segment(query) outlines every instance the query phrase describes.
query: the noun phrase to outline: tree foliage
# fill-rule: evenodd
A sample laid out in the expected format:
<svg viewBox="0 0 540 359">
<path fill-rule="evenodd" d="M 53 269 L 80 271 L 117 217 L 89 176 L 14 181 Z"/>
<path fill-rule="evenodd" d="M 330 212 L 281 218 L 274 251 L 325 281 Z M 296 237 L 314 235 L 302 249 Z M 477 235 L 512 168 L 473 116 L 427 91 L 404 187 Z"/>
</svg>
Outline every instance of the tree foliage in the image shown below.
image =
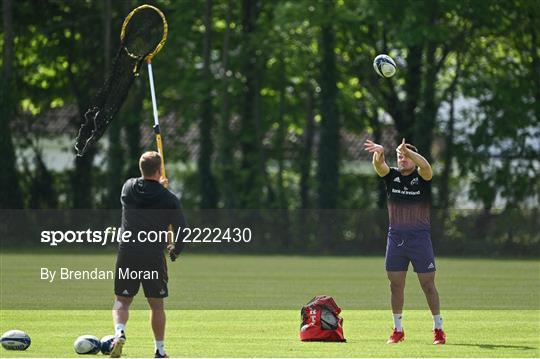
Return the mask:
<svg viewBox="0 0 540 359">
<path fill-rule="evenodd" d="M 168 41 L 154 61 L 158 106 L 163 125 L 166 158 L 174 188 L 182 190 L 185 206 L 207 208 L 337 208 L 350 207 L 375 208 L 382 203 L 366 157 L 358 149 L 366 135 L 385 141 L 390 162 L 394 146 L 402 137 L 416 144 L 435 167 L 434 206 L 451 207 L 464 201 L 480 208 L 539 206 L 540 104 L 539 2 L 532 0 L 345 1 L 341 0 L 253 1 L 209 0 L 202 2 L 160 0 L 153 2 L 165 12 L 170 28 Z M 103 141 L 89 157 L 76 160 L 69 143 L 79 125 L 80 113 L 102 83 L 111 53 L 117 48 L 121 21 L 139 1 L 116 1 L 3 0 L 12 4 L 13 47 L 11 51 L 9 24 L 5 23 L 2 32 L 4 77 L 12 78 L 2 90 L 2 183 L 16 182 L 15 190 L 2 189 L 2 207 L 41 206 L 80 207 L 111 207 L 118 193 L 114 189 L 127 177 L 136 176 L 139 151 L 153 148 L 150 95 L 144 70 L 109 133 L 109 148 Z M 378 78 L 370 62 L 378 53 L 387 53 L 396 59 L 399 69 L 392 79 Z M 69 158 L 61 170 L 46 160 L 51 141 Z M 55 194 L 57 201 L 45 200 L 35 193 L 44 191 Z M 33 153 L 34 160 L 15 160 Z M 5 54 L 12 51 L 12 64 Z M 54 113 L 64 117 L 55 122 Z"/>
</svg>

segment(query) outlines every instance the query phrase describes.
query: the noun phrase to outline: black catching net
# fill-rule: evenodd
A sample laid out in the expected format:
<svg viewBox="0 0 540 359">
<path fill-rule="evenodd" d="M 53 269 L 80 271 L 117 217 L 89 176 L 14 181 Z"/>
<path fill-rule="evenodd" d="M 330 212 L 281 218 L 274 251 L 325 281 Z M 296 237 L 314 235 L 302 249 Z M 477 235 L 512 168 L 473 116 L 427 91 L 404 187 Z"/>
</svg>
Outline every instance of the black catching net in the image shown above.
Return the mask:
<svg viewBox="0 0 540 359">
<path fill-rule="evenodd" d="M 163 19 L 157 11 L 150 7 L 143 7 L 136 10 L 126 24 L 122 41 L 114 60 L 111 72 L 89 107 L 83 114 L 82 124 L 75 142 L 76 155 L 82 156 L 97 141 L 101 138 L 110 123 L 118 112 L 126 98 L 136 76 L 146 57 L 157 49 L 165 34 L 165 30 Z"/>
</svg>

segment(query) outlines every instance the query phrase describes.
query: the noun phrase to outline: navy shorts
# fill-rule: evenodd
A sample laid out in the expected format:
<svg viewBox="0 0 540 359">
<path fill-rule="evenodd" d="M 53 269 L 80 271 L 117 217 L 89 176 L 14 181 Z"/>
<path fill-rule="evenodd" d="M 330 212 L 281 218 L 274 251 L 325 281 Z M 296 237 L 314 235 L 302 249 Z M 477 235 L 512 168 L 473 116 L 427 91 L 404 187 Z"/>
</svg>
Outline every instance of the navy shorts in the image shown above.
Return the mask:
<svg viewBox="0 0 540 359">
<path fill-rule="evenodd" d="M 385 261 L 386 271 L 407 271 L 410 261 L 413 266 L 414 272 L 419 273 L 425 273 L 434 272 L 436 268 L 433 249 L 431 241 L 431 234 L 429 230 L 404 231 L 396 232 L 390 230 L 388 234 Z"/>
<path fill-rule="evenodd" d="M 146 298 L 164 298 L 168 296 L 168 288 L 167 284 L 168 278 L 167 269 L 167 265 L 164 254 L 130 253 L 120 249 L 117 257 L 114 288 L 116 296 L 133 297 L 138 293 L 141 283 L 143 288 L 144 293 Z M 147 274 L 148 278 L 144 276 Z"/>
</svg>

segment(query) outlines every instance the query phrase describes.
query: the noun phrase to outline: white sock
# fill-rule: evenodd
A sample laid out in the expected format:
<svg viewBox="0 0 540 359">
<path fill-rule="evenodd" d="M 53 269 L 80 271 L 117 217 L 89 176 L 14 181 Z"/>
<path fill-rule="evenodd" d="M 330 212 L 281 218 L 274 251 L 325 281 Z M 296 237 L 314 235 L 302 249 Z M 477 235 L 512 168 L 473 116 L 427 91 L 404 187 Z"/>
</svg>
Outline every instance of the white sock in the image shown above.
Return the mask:
<svg viewBox="0 0 540 359">
<path fill-rule="evenodd" d="M 440 314 L 438 315 L 433 315 L 434 325 L 434 329 L 442 329 L 443 320 Z"/>
<path fill-rule="evenodd" d="M 164 355 L 165 353 L 164 345 L 164 341 L 155 341 L 155 348 L 159 353 L 160 355 Z"/>
<path fill-rule="evenodd" d="M 398 331 L 403 331 L 402 322 L 402 314 L 393 314 L 393 316 L 394 328 Z"/>
<path fill-rule="evenodd" d="M 121 335 L 125 330 L 125 324 L 123 324 L 119 323 L 115 325 L 115 335 Z"/>
</svg>

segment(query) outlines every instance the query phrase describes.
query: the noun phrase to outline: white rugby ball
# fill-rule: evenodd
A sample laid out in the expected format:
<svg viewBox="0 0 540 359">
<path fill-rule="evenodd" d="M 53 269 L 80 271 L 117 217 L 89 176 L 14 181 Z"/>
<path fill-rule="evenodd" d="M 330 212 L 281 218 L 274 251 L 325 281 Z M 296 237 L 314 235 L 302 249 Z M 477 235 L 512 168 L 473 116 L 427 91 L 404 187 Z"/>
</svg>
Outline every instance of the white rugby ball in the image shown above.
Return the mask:
<svg viewBox="0 0 540 359">
<path fill-rule="evenodd" d="M 109 355 L 111 352 L 112 347 L 112 343 L 115 337 L 114 335 L 108 335 L 101 338 L 101 350 L 102 354 L 107 355 Z"/>
<path fill-rule="evenodd" d="M 6 332 L 2 335 L 0 339 L 2 347 L 8 350 L 25 350 L 31 345 L 31 340 L 27 333 L 19 330 L 11 330 Z"/>
<path fill-rule="evenodd" d="M 378 75 L 385 78 L 389 78 L 393 76 L 396 72 L 397 66 L 393 59 L 389 56 L 385 54 L 380 54 L 374 59 L 373 64 L 374 69 Z"/>
<path fill-rule="evenodd" d="M 101 344 L 100 340 L 96 337 L 91 335 L 84 335 L 77 338 L 74 343 L 74 349 L 77 354 L 98 354 L 101 348 Z"/>
</svg>

